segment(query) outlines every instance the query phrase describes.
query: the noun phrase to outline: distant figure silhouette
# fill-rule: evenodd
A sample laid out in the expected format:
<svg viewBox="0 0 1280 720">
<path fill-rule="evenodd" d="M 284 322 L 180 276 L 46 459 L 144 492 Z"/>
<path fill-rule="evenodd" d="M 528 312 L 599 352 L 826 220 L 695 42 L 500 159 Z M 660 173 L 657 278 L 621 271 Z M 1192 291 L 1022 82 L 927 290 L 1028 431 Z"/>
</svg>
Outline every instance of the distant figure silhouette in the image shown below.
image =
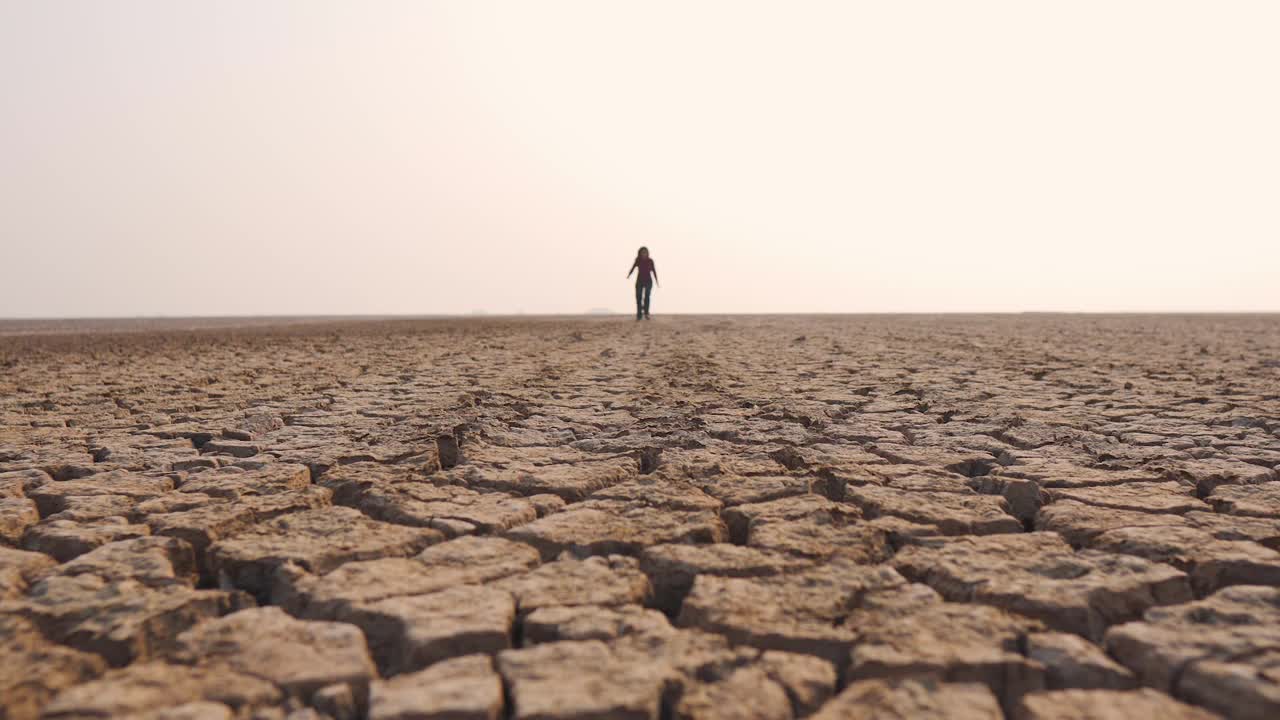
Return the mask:
<svg viewBox="0 0 1280 720">
<path fill-rule="evenodd" d="M 626 277 L 630 278 L 632 272 L 638 271 L 635 288 L 636 306 L 636 317 L 637 321 L 650 318 L 650 298 L 653 285 L 657 280 L 657 276 L 655 263 L 649 256 L 648 247 L 640 247 L 636 258 Z"/>
</svg>

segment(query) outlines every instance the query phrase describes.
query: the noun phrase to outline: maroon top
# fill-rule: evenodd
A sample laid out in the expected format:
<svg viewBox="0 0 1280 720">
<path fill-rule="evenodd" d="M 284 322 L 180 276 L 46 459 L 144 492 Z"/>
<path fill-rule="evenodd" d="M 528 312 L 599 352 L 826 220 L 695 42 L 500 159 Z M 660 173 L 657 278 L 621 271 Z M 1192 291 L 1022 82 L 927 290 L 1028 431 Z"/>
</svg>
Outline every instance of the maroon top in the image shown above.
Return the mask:
<svg viewBox="0 0 1280 720">
<path fill-rule="evenodd" d="M 637 280 L 637 284 L 642 285 L 652 285 L 652 278 L 655 268 L 654 262 L 652 258 L 643 258 L 637 257 L 633 265 L 633 269 L 638 269 Z"/>
</svg>

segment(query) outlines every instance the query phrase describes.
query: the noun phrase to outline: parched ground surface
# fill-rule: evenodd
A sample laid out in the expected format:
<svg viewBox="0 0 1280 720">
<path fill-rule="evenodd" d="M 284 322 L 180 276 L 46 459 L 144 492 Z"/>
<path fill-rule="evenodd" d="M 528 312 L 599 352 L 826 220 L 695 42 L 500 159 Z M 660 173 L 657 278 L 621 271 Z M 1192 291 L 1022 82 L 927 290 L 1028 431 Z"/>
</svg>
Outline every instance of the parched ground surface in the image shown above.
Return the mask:
<svg viewBox="0 0 1280 720">
<path fill-rule="evenodd" d="M 0 717 L 293 718 L 1278 718 L 1280 707 L 1280 317 L 1143 316 L 849 317 L 419 320 L 0 324 Z"/>
</svg>

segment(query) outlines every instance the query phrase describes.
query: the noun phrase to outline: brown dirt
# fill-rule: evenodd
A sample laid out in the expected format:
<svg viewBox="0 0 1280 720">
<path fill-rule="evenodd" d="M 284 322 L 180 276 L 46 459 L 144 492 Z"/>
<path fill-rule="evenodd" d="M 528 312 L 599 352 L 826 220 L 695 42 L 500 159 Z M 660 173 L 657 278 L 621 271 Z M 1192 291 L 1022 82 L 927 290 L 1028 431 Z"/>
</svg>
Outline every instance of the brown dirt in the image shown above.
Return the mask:
<svg viewBox="0 0 1280 720">
<path fill-rule="evenodd" d="M 0 321 L 0 717 L 488 718 L 973 717 L 1280 717 L 1280 316 L 1109 316 L 1105 315 L 752 317 L 399 319 Z"/>
</svg>

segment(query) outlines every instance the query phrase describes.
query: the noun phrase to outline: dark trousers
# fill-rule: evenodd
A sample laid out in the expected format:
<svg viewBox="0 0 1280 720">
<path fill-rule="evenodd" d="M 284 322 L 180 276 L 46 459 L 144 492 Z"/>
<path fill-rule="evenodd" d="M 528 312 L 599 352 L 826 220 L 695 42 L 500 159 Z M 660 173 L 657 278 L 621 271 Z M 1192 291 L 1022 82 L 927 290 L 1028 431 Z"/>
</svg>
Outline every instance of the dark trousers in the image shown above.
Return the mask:
<svg viewBox="0 0 1280 720">
<path fill-rule="evenodd" d="M 649 316 L 650 299 L 652 287 L 652 284 L 646 284 L 638 282 L 635 287 L 636 301 L 636 309 L 637 319 Z"/>
</svg>

